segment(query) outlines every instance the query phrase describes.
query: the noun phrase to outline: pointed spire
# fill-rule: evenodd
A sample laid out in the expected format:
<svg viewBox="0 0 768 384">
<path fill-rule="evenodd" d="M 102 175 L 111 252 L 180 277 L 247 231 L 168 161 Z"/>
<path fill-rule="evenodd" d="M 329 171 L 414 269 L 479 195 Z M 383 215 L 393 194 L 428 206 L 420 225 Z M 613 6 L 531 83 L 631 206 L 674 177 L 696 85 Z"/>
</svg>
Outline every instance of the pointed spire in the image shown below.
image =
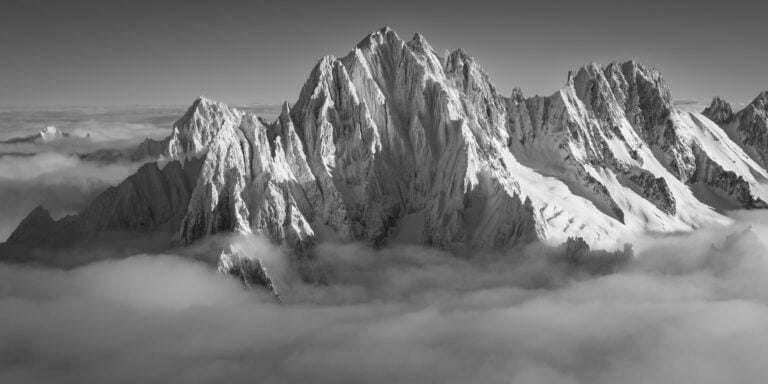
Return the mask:
<svg viewBox="0 0 768 384">
<path fill-rule="evenodd" d="M 417 32 L 412 39 L 408 44 L 412 48 L 418 49 L 422 51 L 434 51 L 431 46 L 424 37 L 424 36 Z"/>
<path fill-rule="evenodd" d="M 708 107 L 701 113 L 706 117 L 718 124 L 722 124 L 728 121 L 733 118 L 733 113 L 731 105 L 727 102 L 718 96 L 713 98 L 713 99 L 709 107 Z"/>
<path fill-rule="evenodd" d="M 287 125 L 291 120 L 291 109 L 290 104 L 286 101 L 285 101 L 282 106 L 280 115 L 278 119 L 279 119 L 279 123 L 283 126 Z"/>
<path fill-rule="evenodd" d="M 192 106 L 196 108 L 199 106 L 205 106 L 211 104 L 216 104 L 217 102 L 203 95 L 200 95 L 193 101 Z"/>
<path fill-rule="evenodd" d="M 185 113 L 174 125 L 176 126 L 183 125 L 184 122 L 192 118 L 196 112 L 210 108 L 212 106 L 223 106 L 223 104 L 209 98 L 205 96 L 201 95 L 195 99 Z"/>
<path fill-rule="evenodd" d="M 284 101 L 284 102 L 282 105 L 281 112 L 281 116 L 288 116 L 290 113 L 290 105 L 288 101 Z"/>
<path fill-rule="evenodd" d="M 356 47 L 361 49 L 370 47 L 377 44 L 383 44 L 388 41 L 391 42 L 398 41 L 402 42 L 396 32 L 388 26 L 385 26 L 371 33 L 359 42 Z"/>
<path fill-rule="evenodd" d="M 573 86 L 574 82 L 575 75 L 573 70 L 569 70 L 567 74 L 566 86 Z"/>
</svg>

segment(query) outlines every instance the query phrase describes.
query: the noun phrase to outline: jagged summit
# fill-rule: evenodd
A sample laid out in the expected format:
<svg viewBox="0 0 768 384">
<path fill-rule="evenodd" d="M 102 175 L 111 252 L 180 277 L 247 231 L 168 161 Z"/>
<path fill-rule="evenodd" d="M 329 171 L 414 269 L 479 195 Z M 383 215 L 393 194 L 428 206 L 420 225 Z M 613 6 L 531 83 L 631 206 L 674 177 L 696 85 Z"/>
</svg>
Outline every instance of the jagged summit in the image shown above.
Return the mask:
<svg viewBox="0 0 768 384">
<path fill-rule="evenodd" d="M 231 275 L 238 279 L 247 288 L 252 288 L 259 286 L 266 288 L 273 296 L 277 302 L 280 302 L 280 296 L 276 285 L 259 259 L 249 258 L 243 255 L 239 249 L 229 245 L 221 253 L 218 260 L 217 269 L 219 272 Z"/>
<path fill-rule="evenodd" d="M 725 123 L 729 121 L 733 118 L 733 111 L 731 105 L 727 102 L 716 95 L 713 99 L 709 107 L 708 107 L 701 113 L 716 123 L 721 124 Z"/>
<path fill-rule="evenodd" d="M 721 126 L 731 140 L 740 145 L 747 154 L 757 163 L 764 167 L 768 166 L 768 90 L 759 94 L 743 109 L 735 113 L 731 109 L 730 105 L 718 98 L 714 99 L 711 106 L 702 113 Z"/>
<path fill-rule="evenodd" d="M 233 108 L 223 103 L 209 98 L 205 96 L 200 96 L 194 100 L 183 116 L 174 123 L 175 128 L 187 125 L 194 119 L 196 115 L 207 115 L 215 113 L 220 110 L 223 111 L 232 110 Z"/>
<path fill-rule="evenodd" d="M 189 109 L 194 109 L 203 106 L 211 104 L 217 104 L 218 102 L 212 99 L 211 99 L 204 95 L 200 95 L 194 100 Z"/>
<path fill-rule="evenodd" d="M 360 49 L 369 48 L 373 45 L 378 44 L 382 44 L 389 41 L 396 41 L 401 40 L 397 34 L 393 29 L 388 26 L 383 27 L 370 33 L 355 46 Z"/>
<path fill-rule="evenodd" d="M 768 114 L 768 91 L 763 91 L 755 97 L 745 109 L 746 111 L 750 111 L 751 114 L 756 114 L 763 118 Z"/>
<path fill-rule="evenodd" d="M 522 101 L 524 98 L 524 94 L 523 90 L 519 87 L 514 87 L 510 95 L 510 100 L 515 100 Z"/>
<path fill-rule="evenodd" d="M 415 50 L 418 50 L 422 52 L 434 52 L 434 50 L 427 40 L 424 37 L 424 36 L 417 32 L 414 35 L 411 41 L 408 42 L 409 47 Z"/>
<path fill-rule="evenodd" d="M 417 32 L 413 35 L 412 41 L 421 43 L 423 45 L 429 45 L 425 38 L 421 33 Z"/>
<path fill-rule="evenodd" d="M 183 125 L 190 120 L 193 119 L 195 114 L 206 113 L 210 110 L 214 108 L 228 108 L 228 106 L 222 103 L 207 97 L 203 95 L 197 97 L 187 109 L 183 115 L 174 123 L 174 126 L 179 126 Z"/>
<path fill-rule="evenodd" d="M 603 67 L 593 63 L 571 72 L 565 86 L 550 96 L 526 98 L 518 88 L 508 98 L 498 93 L 486 71 L 461 48 L 439 57 L 420 33 L 407 43 L 386 26 L 368 35 L 344 57 L 324 56 L 313 68 L 295 103 L 284 103 L 278 119 L 269 123 L 254 115 L 205 98 L 198 98 L 162 141 L 145 141 L 136 152 L 145 158 L 163 158 L 164 168 L 150 163 L 115 188 L 100 196 L 87 210 L 63 224 L 55 222 L 39 238 L 56 237 L 65 230 L 82 237 L 111 229 L 153 231 L 163 227 L 175 232 L 183 244 L 221 232 L 260 233 L 302 251 L 325 239 L 366 241 L 375 244 L 420 243 L 461 252 L 476 249 L 503 248 L 533 241 L 558 244 L 577 236 L 594 248 L 616 248 L 628 234 L 646 231 L 681 231 L 713 222 L 729 221 L 714 209 L 764 207 L 768 194 L 764 185 L 768 175 L 742 141 L 735 141 L 706 116 L 675 110 L 669 88 L 659 72 L 635 61 L 613 62 Z"/>
<path fill-rule="evenodd" d="M 290 102 L 284 101 L 281 107 L 281 111 L 276 122 L 278 126 L 279 125 L 284 125 L 290 122 L 291 108 Z"/>
<path fill-rule="evenodd" d="M 195 100 L 182 117 L 173 124 L 171 135 L 162 140 L 147 139 L 141 143 L 135 152 L 130 156 L 132 160 L 137 161 L 161 157 L 166 158 L 177 158 L 185 156 L 199 156 L 205 152 L 222 129 L 230 128 L 237 126 L 244 113 L 237 109 L 220 102 L 201 96 Z"/>
<path fill-rule="evenodd" d="M 60 138 L 69 136 L 68 134 L 64 133 L 58 129 L 54 126 L 47 126 L 46 128 L 39 132 L 38 137 L 43 141 L 48 141 Z"/>
</svg>

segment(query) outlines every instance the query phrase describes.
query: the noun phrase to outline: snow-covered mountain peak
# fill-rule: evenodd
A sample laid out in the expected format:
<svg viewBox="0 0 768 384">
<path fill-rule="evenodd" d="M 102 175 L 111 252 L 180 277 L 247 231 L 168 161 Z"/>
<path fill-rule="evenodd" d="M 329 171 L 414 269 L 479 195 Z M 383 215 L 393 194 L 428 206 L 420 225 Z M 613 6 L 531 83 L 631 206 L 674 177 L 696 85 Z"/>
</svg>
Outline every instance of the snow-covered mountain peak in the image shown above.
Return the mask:
<svg viewBox="0 0 768 384">
<path fill-rule="evenodd" d="M 196 98 L 188 109 L 205 108 L 211 105 L 218 104 L 222 104 L 204 95 L 201 95 Z"/>
<path fill-rule="evenodd" d="M 170 141 L 170 154 L 177 156 L 183 153 L 195 154 L 206 150 L 219 131 L 224 128 L 237 126 L 243 113 L 236 109 L 222 103 L 203 97 L 198 97 L 186 112 L 183 117 L 175 122 L 173 136 Z"/>
<path fill-rule="evenodd" d="M 290 121 L 291 107 L 289 102 L 285 101 L 282 105 L 280 114 L 278 118 L 278 123 L 282 124 L 286 124 Z"/>
<path fill-rule="evenodd" d="M 48 141 L 57 139 L 65 137 L 67 135 L 58 129 L 54 126 L 48 126 L 39 132 L 39 136 L 42 141 Z"/>
<path fill-rule="evenodd" d="M 623 62 L 612 62 L 604 67 L 594 62 L 580 68 L 569 77 L 569 83 L 573 83 L 576 90 L 582 100 L 603 99 L 613 97 L 625 111 L 635 110 L 636 114 L 640 110 L 647 112 L 655 111 L 660 112 L 669 110 L 672 105 L 672 96 L 666 83 L 659 72 L 634 60 Z M 664 116 L 655 116 L 655 120 Z"/>
<path fill-rule="evenodd" d="M 165 140 L 144 142 L 137 151 L 139 158 L 165 157 L 167 166 L 147 165 L 120 185 L 99 197 L 93 206 L 65 224 L 51 224 L 49 231 L 89 236 L 100 231 L 171 228 L 185 244 L 219 232 L 261 233 L 296 249 L 306 249 L 322 239 L 367 241 L 373 243 L 419 243 L 460 251 L 481 248 L 503 248 L 531 241 L 559 244 L 578 236 L 593 248 L 618 248 L 628 234 L 646 231 L 679 231 L 728 220 L 713 209 L 761 207 L 768 201 L 768 173 L 747 147 L 704 116 L 673 109 L 671 92 L 658 71 L 633 61 L 600 66 L 593 63 L 571 72 L 564 87 L 550 96 L 525 98 L 521 89 L 514 90 L 509 98 L 500 95 L 480 65 L 462 49 L 439 57 L 421 34 L 406 43 L 387 27 L 369 34 L 344 57 L 325 56 L 315 64 L 295 103 L 284 103 L 277 120 L 268 123 L 254 115 L 205 98 L 196 99 Z M 744 113 L 745 119 L 762 116 Z"/>
<path fill-rule="evenodd" d="M 411 42 L 415 42 L 418 43 L 423 46 L 428 46 L 431 48 L 430 44 L 428 43 L 426 39 L 421 33 L 417 32 L 416 32 L 413 37 L 411 41 Z"/>
<path fill-rule="evenodd" d="M 197 118 L 217 115 L 226 115 L 239 113 L 237 110 L 225 104 L 203 96 L 198 96 L 193 102 L 182 117 L 173 125 L 177 127 L 188 126 Z"/>
<path fill-rule="evenodd" d="M 741 146 L 748 155 L 756 162 L 764 167 L 768 166 L 768 90 L 756 96 L 746 107 L 737 112 L 732 113 L 730 105 L 716 97 L 711 106 L 702 113 L 721 126 L 729 138 Z"/>
<path fill-rule="evenodd" d="M 496 92 L 496 89 L 489 77 L 482 68 L 467 52 L 462 49 L 457 49 L 450 53 L 445 59 L 444 70 L 447 77 L 455 82 L 453 83 L 462 90 L 470 95 L 477 92 L 481 93 L 487 100 L 498 99 L 499 97 Z"/>
<path fill-rule="evenodd" d="M 510 100 L 515 100 L 519 102 L 524 100 L 525 96 L 523 90 L 519 87 L 514 87 L 511 93 L 510 94 Z"/>
<path fill-rule="evenodd" d="M 9 139 L 0 141 L 0 143 L 5 144 L 27 143 L 44 142 L 50 142 L 71 137 L 69 133 L 62 132 L 54 126 L 47 126 L 36 134 L 27 136 L 11 138 Z M 89 139 L 91 135 L 86 135 L 84 139 Z M 82 139 L 84 138 L 77 138 Z"/>
<path fill-rule="evenodd" d="M 411 41 L 406 44 L 412 49 L 420 51 L 425 53 L 427 52 L 434 53 L 434 49 L 425 38 L 423 35 L 417 32 L 414 35 Z"/>
</svg>

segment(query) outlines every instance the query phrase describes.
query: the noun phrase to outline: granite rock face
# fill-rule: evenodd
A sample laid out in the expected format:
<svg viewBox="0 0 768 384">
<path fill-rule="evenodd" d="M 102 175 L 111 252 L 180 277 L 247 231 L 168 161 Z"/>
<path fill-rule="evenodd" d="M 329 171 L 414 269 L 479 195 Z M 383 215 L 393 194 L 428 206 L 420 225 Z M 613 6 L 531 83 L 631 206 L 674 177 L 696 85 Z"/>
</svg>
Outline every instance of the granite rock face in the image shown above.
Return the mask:
<svg viewBox="0 0 768 384">
<path fill-rule="evenodd" d="M 740 111 L 733 113 L 729 104 L 719 98 L 714 99 L 711 106 L 702 113 L 721 126 L 731 140 L 738 144 L 754 161 L 764 167 L 768 166 L 768 91 L 763 91 L 753 101 Z"/>
<path fill-rule="evenodd" d="M 704 109 L 705 110 L 701 113 L 714 122 L 718 124 L 726 123 L 732 120 L 734 115 L 731 105 L 727 102 L 719 97 L 715 97 L 712 101 L 710 106 Z"/>
<path fill-rule="evenodd" d="M 195 181 L 199 175 L 200 163 L 198 159 L 182 161 L 176 160 L 165 163 L 161 169 L 157 163 L 144 164 L 138 171 L 116 186 L 109 188 L 101 194 L 84 210 L 77 215 L 70 216 L 54 221 L 43 207 L 38 207 L 21 223 L 8 239 L 6 243 L 22 243 L 39 245 L 58 246 L 69 245 L 75 242 L 87 240 L 105 232 L 148 232 L 160 230 L 174 232 L 178 229 L 189 202 Z"/>
<path fill-rule="evenodd" d="M 22 225 L 8 242 L 87 237 L 109 230 L 148 231 L 162 229 L 175 232 L 179 241 L 186 244 L 222 232 L 258 233 L 301 251 L 324 239 L 365 241 L 376 245 L 404 241 L 457 251 L 508 247 L 537 240 L 556 245 L 578 237 L 592 248 L 617 248 L 626 234 L 642 231 L 679 231 L 728 220 L 712 209 L 764 207 L 768 193 L 763 186 L 768 174 L 742 142 L 761 143 L 761 139 L 736 141 L 707 116 L 675 110 L 669 89 L 659 73 L 636 62 L 612 63 L 604 67 L 591 64 L 569 74 L 563 88 L 551 96 L 526 98 L 519 89 L 509 97 L 500 95 L 480 65 L 462 49 L 439 56 L 419 33 L 406 42 L 388 27 L 369 34 L 344 58 L 324 57 L 315 65 L 294 104 L 285 103 L 279 117 L 273 122 L 205 98 L 197 99 L 164 140 L 145 140 L 133 154 L 133 159 L 155 159 L 119 185 L 103 193 L 83 213 L 56 222 L 37 210 L 28 221 L 38 225 Z M 719 121 L 758 121 L 766 103 L 754 102 L 754 112 L 738 113 L 728 119 L 724 103 L 713 104 L 711 116 Z"/>
<path fill-rule="evenodd" d="M 217 268 L 218 272 L 230 275 L 236 278 L 247 288 L 263 287 L 270 291 L 277 302 L 280 302 L 280 296 L 275 284 L 267 272 L 266 268 L 262 264 L 260 260 L 244 256 L 230 246 L 227 249 L 223 250 L 219 257 Z"/>
</svg>

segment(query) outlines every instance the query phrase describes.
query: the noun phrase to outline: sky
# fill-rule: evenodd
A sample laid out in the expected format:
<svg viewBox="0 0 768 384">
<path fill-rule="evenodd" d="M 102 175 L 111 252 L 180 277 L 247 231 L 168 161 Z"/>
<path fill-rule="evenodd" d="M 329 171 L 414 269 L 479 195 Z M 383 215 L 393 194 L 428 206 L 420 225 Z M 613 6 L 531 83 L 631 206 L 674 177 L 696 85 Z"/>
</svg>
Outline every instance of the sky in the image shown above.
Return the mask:
<svg viewBox="0 0 768 384">
<path fill-rule="evenodd" d="M 662 71 L 677 99 L 708 100 L 716 94 L 736 103 L 746 102 L 768 87 L 765 65 L 768 60 L 764 28 L 768 3 L 761 1 L 665 0 L 521 1 L 397 1 L 290 1 L 127 1 L 81 0 L 65 1 L 1 0 L 0 10 L 0 107 L 67 106 L 187 105 L 200 94 L 232 104 L 274 104 L 295 100 L 313 65 L 325 55 L 343 56 L 367 34 L 387 24 L 405 39 L 420 31 L 440 54 L 447 49 L 465 48 L 484 67 L 501 93 L 509 94 L 514 87 L 521 87 L 526 95 L 550 95 L 563 85 L 568 71 L 593 61 L 600 63 L 633 58 Z"/>
</svg>

